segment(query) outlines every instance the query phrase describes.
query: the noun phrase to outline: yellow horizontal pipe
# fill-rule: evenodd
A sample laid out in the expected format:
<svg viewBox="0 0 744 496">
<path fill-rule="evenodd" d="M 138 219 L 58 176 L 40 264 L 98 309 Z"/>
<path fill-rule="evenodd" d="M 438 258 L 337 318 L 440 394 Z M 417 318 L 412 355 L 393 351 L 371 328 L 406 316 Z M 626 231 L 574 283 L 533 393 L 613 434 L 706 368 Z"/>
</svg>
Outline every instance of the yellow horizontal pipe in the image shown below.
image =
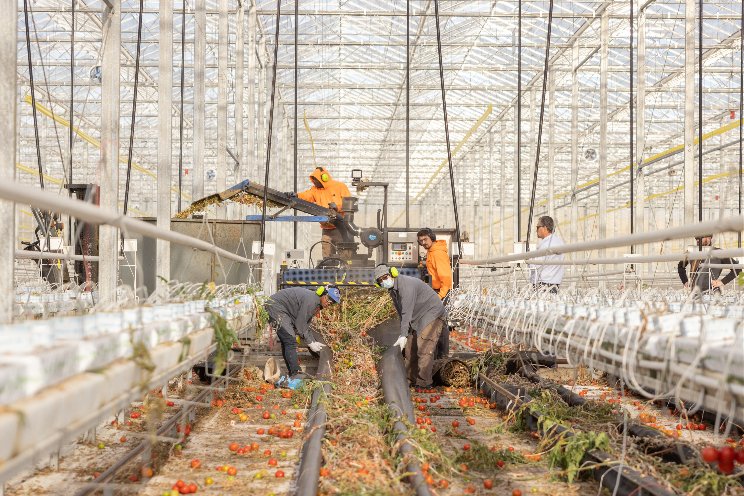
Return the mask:
<svg viewBox="0 0 744 496">
<path fill-rule="evenodd" d="M 717 129 L 703 135 L 703 141 L 715 137 L 724 133 L 738 128 L 741 122 L 741 118 Z M 677 145 L 654 155 L 648 158 L 645 162 L 650 162 L 664 158 L 684 149 L 684 145 Z M 491 225 L 497 225 L 501 222 L 513 218 L 514 214 L 510 214 L 503 219 L 496 220 L 491 224 L 486 224 L 477 229 L 475 233 L 487 228 Z M 577 190 L 582 189 L 588 186 L 599 183 L 599 179 L 595 178 L 577 186 Z M 614 176 L 630 170 L 630 165 L 608 173 L 608 177 Z M 666 195 L 675 192 L 671 190 L 668 192 L 657 193 L 646 198 L 647 200 Z M 564 192 L 554 196 L 554 199 L 560 199 L 569 196 L 571 192 Z M 536 207 L 547 205 L 547 198 L 536 203 Z M 526 206 L 521 212 L 526 212 L 530 210 Z M 694 143 L 698 144 L 698 138 L 695 138 Z M 704 180 L 704 183 L 708 181 Z"/>
<path fill-rule="evenodd" d="M 36 108 L 41 114 L 52 119 L 63 126 L 69 128 L 70 126 L 70 122 L 56 114 L 49 109 L 38 102 L 36 102 Z M 101 145 L 100 142 L 88 134 L 76 127 L 73 127 L 73 130 L 79 137 L 93 146 L 100 149 Z M 150 170 L 134 162 L 132 164 L 132 168 L 140 172 L 153 178 L 157 179 L 157 175 Z M 25 103 L 32 104 L 32 99 L 28 94 L 23 100 Z M 190 200 L 190 195 L 182 192 L 181 197 L 186 200 Z M 126 164 L 126 160 L 120 156 L 119 162 Z M 175 187 L 171 187 L 171 191 L 178 193 L 178 189 Z"/>
</svg>

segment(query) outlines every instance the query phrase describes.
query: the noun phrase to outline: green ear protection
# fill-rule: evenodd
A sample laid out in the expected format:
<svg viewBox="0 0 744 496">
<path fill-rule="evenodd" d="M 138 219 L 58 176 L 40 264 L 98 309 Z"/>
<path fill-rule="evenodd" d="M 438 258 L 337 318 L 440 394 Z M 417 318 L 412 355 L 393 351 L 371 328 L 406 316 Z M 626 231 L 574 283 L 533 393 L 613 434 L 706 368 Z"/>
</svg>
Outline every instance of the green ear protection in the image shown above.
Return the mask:
<svg viewBox="0 0 744 496">
<path fill-rule="evenodd" d="M 319 286 L 316 290 L 315 292 L 317 296 L 321 297 L 327 293 L 328 291 L 326 286 Z"/>
<path fill-rule="evenodd" d="M 317 167 L 316 169 L 322 172 L 320 176 L 321 180 L 324 182 L 328 182 L 330 179 L 330 175 L 321 167 Z"/>
<path fill-rule="evenodd" d="M 399 276 L 399 272 L 397 268 L 395 267 L 390 267 L 389 270 L 389 275 L 394 278 L 396 278 Z M 374 281 L 375 286 L 380 287 L 381 287 L 375 278 L 375 283 Z"/>
</svg>

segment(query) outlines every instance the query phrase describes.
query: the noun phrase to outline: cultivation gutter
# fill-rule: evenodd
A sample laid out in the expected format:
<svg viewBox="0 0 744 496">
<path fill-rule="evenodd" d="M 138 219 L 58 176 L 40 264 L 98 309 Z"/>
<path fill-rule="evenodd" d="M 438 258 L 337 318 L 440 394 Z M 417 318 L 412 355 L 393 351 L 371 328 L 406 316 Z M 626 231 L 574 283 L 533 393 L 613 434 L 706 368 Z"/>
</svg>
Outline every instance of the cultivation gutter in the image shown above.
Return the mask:
<svg viewBox="0 0 744 496">
<path fill-rule="evenodd" d="M 532 382 L 544 389 L 554 390 L 568 406 L 582 406 L 588 401 L 584 398 L 561 385 L 545 379 L 536 374 L 528 364 L 520 370 L 520 374 Z M 698 458 L 698 454 L 693 448 L 682 442 L 672 441 L 673 451 L 662 453 L 656 456 L 658 456 L 666 461 L 683 464 L 690 460 Z M 634 422 L 626 423 L 617 424 L 621 431 L 626 430 L 631 436 L 642 438 L 667 438 L 664 434 L 653 428 Z"/>
<path fill-rule="evenodd" d="M 406 473 L 408 481 L 413 487 L 418 496 L 430 496 L 431 494 L 417 459 L 412 456 L 415 447 L 407 441 L 409 426 L 414 424 L 415 418 L 403 357 L 399 347 L 393 345 L 399 336 L 400 328 L 400 319 L 395 317 L 387 320 L 371 329 L 368 333 L 377 346 L 388 347 L 377 366 L 382 386 L 384 402 L 390 407 L 394 419 L 392 429 L 396 436 L 396 445 L 400 454 L 407 459 Z"/>
<path fill-rule="evenodd" d="M 615 461 L 611 456 L 601 450 L 595 449 L 586 453 L 582 462 L 591 464 L 595 466 L 592 470 L 593 476 L 603 486 L 619 496 L 674 496 L 674 493 L 664 488 L 653 478 L 643 476 L 635 470 Z M 507 411 L 517 409 L 530 400 L 523 389 L 509 384 L 499 385 L 483 374 L 479 374 L 476 386 L 501 408 Z M 537 412 L 528 412 L 525 418 L 530 429 L 545 434 L 539 426 L 539 421 L 542 415 Z M 560 425 L 554 425 L 549 430 L 551 434 L 563 435 L 568 437 L 572 436 L 570 430 Z"/>
<path fill-rule="evenodd" d="M 315 496 L 318 492 L 320 470 L 322 462 L 321 443 L 325 433 L 327 414 L 324 403 L 320 398 L 329 396 L 331 389 L 331 384 L 326 381 L 315 387 L 312 395 L 308 418 L 304 432 L 309 433 L 302 446 L 300 463 L 295 495 L 304 496 Z M 319 352 L 320 356 L 316 376 L 321 379 L 330 377 L 333 355 L 330 347 L 326 346 Z M 320 340 L 317 334 L 316 339 Z"/>
<path fill-rule="evenodd" d="M 178 412 L 172 416 L 160 426 L 156 432 L 157 437 L 171 436 L 177 431 L 176 427 L 179 422 L 195 411 L 198 406 L 202 403 L 209 400 L 209 395 L 213 393 L 213 388 L 217 388 L 221 387 L 229 382 L 228 378 L 235 378 L 242 369 L 239 367 L 232 368 L 228 363 L 226 375 L 220 377 L 209 387 L 205 388 L 181 407 Z M 85 496 L 102 489 L 106 489 L 105 485 L 112 480 L 116 473 L 137 456 L 145 451 L 152 446 L 150 440 L 143 440 L 139 444 L 119 458 L 116 463 L 102 473 L 93 481 L 84 485 L 81 489 L 76 492 L 74 496 Z"/>
<path fill-rule="evenodd" d="M 418 496 L 430 496 L 431 493 L 424 477 L 417 459 L 413 456 L 414 448 L 407 440 L 409 429 L 404 421 L 411 425 L 415 422 L 415 418 L 402 355 L 398 347 L 394 346 L 387 349 L 378 365 L 378 369 L 381 377 L 384 401 L 390 407 L 393 414 L 394 422 L 392 427 L 396 435 L 396 444 L 399 448 L 399 452 L 404 458 L 408 458 L 406 469 L 408 481 L 413 487 Z"/>
</svg>

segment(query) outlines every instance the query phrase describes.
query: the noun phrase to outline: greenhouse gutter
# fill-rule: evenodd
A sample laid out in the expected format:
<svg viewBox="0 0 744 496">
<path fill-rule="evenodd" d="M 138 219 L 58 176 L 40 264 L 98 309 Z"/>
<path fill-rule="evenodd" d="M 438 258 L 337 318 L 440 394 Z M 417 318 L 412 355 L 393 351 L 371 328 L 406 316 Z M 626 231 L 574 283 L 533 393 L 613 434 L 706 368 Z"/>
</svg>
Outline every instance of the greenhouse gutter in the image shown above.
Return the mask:
<svg viewBox="0 0 744 496">
<path fill-rule="evenodd" d="M 588 464 L 594 467 L 591 471 L 595 479 L 599 481 L 602 486 L 610 490 L 617 496 L 674 496 L 674 493 L 665 489 L 653 478 L 643 476 L 635 470 L 615 460 L 607 453 L 597 448 L 586 452 L 581 465 Z M 501 408 L 508 411 L 517 410 L 530 400 L 522 388 L 507 384 L 499 385 L 483 374 L 479 374 L 476 385 L 481 391 Z M 572 437 L 572 433 L 569 429 L 560 425 L 554 425 L 546 431 L 540 427 L 540 420 L 542 416 L 539 412 L 525 412 L 525 420 L 530 430 L 539 432 L 542 438 L 547 434 L 551 436 L 561 435 L 567 437 Z"/>
</svg>

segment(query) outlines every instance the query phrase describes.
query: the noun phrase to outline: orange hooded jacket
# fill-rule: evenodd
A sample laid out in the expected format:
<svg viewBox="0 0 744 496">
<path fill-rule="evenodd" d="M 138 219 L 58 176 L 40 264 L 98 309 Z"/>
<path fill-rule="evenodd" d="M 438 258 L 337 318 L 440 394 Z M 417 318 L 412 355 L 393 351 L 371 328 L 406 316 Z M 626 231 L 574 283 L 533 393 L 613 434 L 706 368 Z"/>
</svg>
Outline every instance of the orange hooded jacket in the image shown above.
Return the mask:
<svg viewBox="0 0 744 496">
<path fill-rule="evenodd" d="M 297 197 L 303 200 L 311 202 L 328 208 L 330 203 L 335 203 L 337 211 L 341 211 L 343 198 L 351 196 L 349 190 L 345 184 L 341 182 L 333 180 L 329 172 L 324 167 L 317 167 L 308 177 L 317 179 L 324 187 L 320 188 L 314 185 L 310 189 L 297 193 Z M 335 225 L 328 223 L 321 223 L 322 229 L 335 229 Z"/>
<path fill-rule="evenodd" d="M 452 288 L 452 274 L 449 255 L 448 256 L 447 243 L 443 240 L 438 240 L 433 242 L 431 248 L 429 248 L 426 259 L 426 267 L 432 279 L 432 287 L 437 293 L 442 300 Z"/>
</svg>

